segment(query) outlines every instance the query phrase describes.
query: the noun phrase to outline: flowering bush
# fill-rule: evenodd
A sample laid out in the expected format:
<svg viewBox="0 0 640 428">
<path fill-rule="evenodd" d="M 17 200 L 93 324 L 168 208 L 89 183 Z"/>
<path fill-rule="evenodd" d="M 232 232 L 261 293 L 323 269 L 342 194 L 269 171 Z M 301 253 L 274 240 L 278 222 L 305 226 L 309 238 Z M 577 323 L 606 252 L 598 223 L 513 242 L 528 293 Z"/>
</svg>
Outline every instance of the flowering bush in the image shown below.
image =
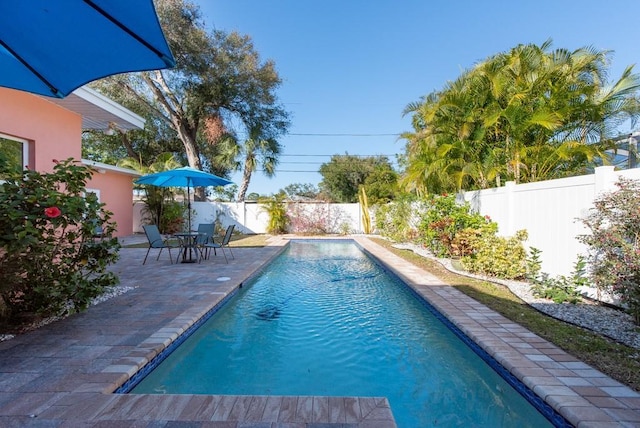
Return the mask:
<svg viewBox="0 0 640 428">
<path fill-rule="evenodd" d="M 456 250 L 453 246 L 456 235 L 464 229 L 475 229 L 479 230 L 492 222 L 488 219 L 479 214 L 472 211 L 468 203 L 459 204 L 454 195 L 432 195 L 427 199 L 428 207 L 422 216 L 422 221 L 420 227 L 424 241 L 425 246 L 431 250 L 436 256 L 443 257 L 450 257 L 454 255 Z"/>
<path fill-rule="evenodd" d="M 341 224 L 344 223 L 344 213 L 339 207 L 324 203 L 320 203 L 311 205 L 303 205 L 296 203 L 292 203 L 287 205 L 287 215 L 289 219 L 289 231 L 293 233 L 308 235 L 319 235 L 331 233 L 339 233 L 342 229 Z"/>
<path fill-rule="evenodd" d="M 587 258 L 590 265 L 590 277 L 598 289 L 614 294 L 628 309 L 634 317 L 636 323 L 640 324 L 640 223 L 638 219 L 640 212 L 640 182 L 621 178 L 617 183 L 617 191 L 606 193 L 599 197 L 594 203 L 595 207 L 591 211 L 583 220 L 583 224 L 592 232 L 586 235 L 581 235 L 578 239 L 589 247 L 589 252 Z"/>
<path fill-rule="evenodd" d="M 92 174 L 90 167 L 76 165 L 72 159 L 56 162 L 53 173 L 39 173 L 31 170 L 19 171 L 0 171 L 5 181 L 0 186 L 0 322 L 16 324 L 28 321 L 29 316 L 56 316 L 86 308 L 93 298 L 103 293 L 106 288 L 118 282 L 114 274 L 106 271 L 107 266 L 117 260 L 118 240 L 112 237 L 116 225 L 110 221 L 111 213 L 103 210 L 94 193 L 85 194 L 85 184 Z M 93 236 L 97 226 L 101 226 L 103 239 L 94 241 Z"/>
</svg>

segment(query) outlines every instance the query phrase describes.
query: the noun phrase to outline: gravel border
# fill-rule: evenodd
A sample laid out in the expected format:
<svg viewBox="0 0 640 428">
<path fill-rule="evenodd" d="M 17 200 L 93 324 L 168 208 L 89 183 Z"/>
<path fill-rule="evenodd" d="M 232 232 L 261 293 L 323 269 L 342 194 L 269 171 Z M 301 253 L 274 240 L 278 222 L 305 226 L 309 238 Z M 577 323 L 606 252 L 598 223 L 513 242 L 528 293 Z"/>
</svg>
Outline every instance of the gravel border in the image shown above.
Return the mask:
<svg viewBox="0 0 640 428">
<path fill-rule="evenodd" d="M 486 276 L 473 274 L 455 269 L 452 264 L 450 259 L 444 259 L 435 257 L 427 250 L 417 245 L 408 243 L 393 244 L 394 248 L 410 250 L 419 255 L 436 261 L 453 273 L 500 284 L 509 288 L 511 292 L 528 304 L 539 311 L 555 318 L 590 330 L 603 335 L 613 340 L 640 350 L 640 328 L 633 322 L 633 318 L 628 314 L 619 310 L 586 300 L 577 304 L 562 303 L 558 304 L 551 300 L 535 297 L 531 291 L 531 285 L 525 282 L 504 280 Z"/>
</svg>

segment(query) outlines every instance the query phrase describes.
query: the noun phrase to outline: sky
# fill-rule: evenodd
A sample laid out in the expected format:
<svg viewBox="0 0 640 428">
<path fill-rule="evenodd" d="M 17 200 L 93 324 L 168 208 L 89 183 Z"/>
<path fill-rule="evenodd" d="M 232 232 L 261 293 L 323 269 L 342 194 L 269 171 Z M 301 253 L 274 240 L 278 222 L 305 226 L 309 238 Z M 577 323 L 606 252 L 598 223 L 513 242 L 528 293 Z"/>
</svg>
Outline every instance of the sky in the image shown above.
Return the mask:
<svg viewBox="0 0 640 428">
<path fill-rule="evenodd" d="M 239 32 L 250 36 L 262 60 L 272 59 L 283 82 L 276 92 L 280 102 L 290 115 L 291 125 L 287 135 L 280 139 L 283 149 L 275 177 L 268 178 L 258 171 L 252 177 L 248 192 L 270 195 L 292 183 L 309 183 L 317 186 L 322 178 L 318 171 L 321 164 L 330 161 L 332 155 L 387 156 L 393 161 L 397 153 L 403 152 L 404 142 L 397 135 L 411 130 L 410 117 L 402 114 L 406 106 L 443 87 L 473 65 L 494 54 L 507 51 L 519 44 L 533 43 L 539 45 L 550 39 L 554 48 L 576 49 L 587 46 L 611 52 L 610 82 L 619 77 L 625 68 L 640 62 L 640 45 L 636 21 L 640 13 L 640 0 L 612 0 L 608 2 L 587 0 L 368 0 L 193 0 L 200 6 L 206 26 L 210 29 Z M 242 181 L 239 173 L 231 177 L 238 185 Z M 640 64 L 633 69 L 640 74 Z"/>
</svg>

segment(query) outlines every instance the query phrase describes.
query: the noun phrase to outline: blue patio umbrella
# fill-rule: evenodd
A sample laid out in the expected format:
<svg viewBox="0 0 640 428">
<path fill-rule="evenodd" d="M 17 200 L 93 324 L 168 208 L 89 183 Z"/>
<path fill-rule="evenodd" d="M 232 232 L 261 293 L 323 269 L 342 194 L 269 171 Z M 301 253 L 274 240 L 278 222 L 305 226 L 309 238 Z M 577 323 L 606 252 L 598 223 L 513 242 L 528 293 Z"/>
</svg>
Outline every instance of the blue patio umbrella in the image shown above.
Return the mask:
<svg viewBox="0 0 640 428">
<path fill-rule="evenodd" d="M 175 66 L 175 62 L 159 23 L 152 0 L 20 0 L 16 1 L 3 1 L 0 6 L 0 86 L 21 90 L 47 96 L 63 98 L 77 88 L 91 81 L 118 73 L 162 69 Z"/>
<path fill-rule="evenodd" d="M 224 186 L 229 184 L 233 184 L 233 182 L 224 178 L 202 171 L 189 167 L 182 167 L 176 169 L 164 171 L 143 176 L 136 180 L 136 184 L 152 185 L 162 187 L 187 187 L 188 215 L 188 230 L 191 231 L 191 218 L 190 189 L 192 187 Z"/>
</svg>

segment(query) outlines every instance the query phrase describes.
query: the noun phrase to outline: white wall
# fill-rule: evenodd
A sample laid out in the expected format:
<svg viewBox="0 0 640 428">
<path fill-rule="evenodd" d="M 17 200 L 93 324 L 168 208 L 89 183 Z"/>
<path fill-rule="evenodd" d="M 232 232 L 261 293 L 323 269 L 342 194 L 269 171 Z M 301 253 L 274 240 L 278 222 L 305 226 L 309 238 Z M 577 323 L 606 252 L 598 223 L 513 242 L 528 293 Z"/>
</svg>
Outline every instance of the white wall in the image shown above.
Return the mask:
<svg viewBox="0 0 640 428">
<path fill-rule="evenodd" d="M 192 226 L 201 223 L 212 223 L 218 218 L 224 228 L 233 223 L 242 233 L 265 233 L 269 217 L 260 204 L 253 202 L 236 203 L 232 202 L 192 202 Z M 347 223 L 350 233 L 362 233 L 360 207 L 359 203 L 347 204 L 305 203 L 291 202 L 289 208 L 292 210 L 299 209 L 305 212 L 320 209 L 328 218 L 328 223 L 332 225 L 332 234 L 341 232 L 342 223 Z M 142 202 L 134 204 L 134 232 L 142 233 L 143 218 L 140 212 L 144 205 Z"/>
<path fill-rule="evenodd" d="M 527 245 L 541 250 L 542 271 L 554 275 L 567 275 L 571 273 L 578 254 L 585 254 L 585 248 L 575 237 L 588 232 L 580 221 L 593 206 L 594 199 L 603 192 L 615 189 L 615 184 L 620 176 L 640 180 L 640 169 L 616 171 L 610 166 L 596 168 L 595 174 L 541 182 L 516 185 L 512 182 L 507 183 L 504 187 L 464 193 L 464 199 L 483 215 L 489 215 L 499 226 L 499 235 L 510 236 L 520 229 L 527 230 L 529 237 Z"/>
<path fill-rule="evenodd" d="M 463 197 L 475 209 L 483 215 L 488 215 L 499 225 L 499 235 L 511 236 L 518 230 L 525 229 L 528 233 L 527 245 L 541 250 L 542 271 L 552 275 L 570 275 L 578 255 L 585 253 L 585 248 L 575 237 L 587 232 L 579 220 L 593 207 L 593 201 L 601 192 L 616 189 L 615 184 L 620 176 L 640 180 L 640 168 L 618 171 L 614 171 L 613 166 L 597 167 L 594 174 L 520 185 L 510 182 L 503 187 L 463 193 Z M 214 222 L 217 216 L 224 227 L 233 224 L 244 233 L 265 233 L 269 215 L 256 202 L 233 203 L 209 202 L 193 202 L 192 224 Z M 334 233 L 339 233 L 341 223 L 347 223 L 351 233 L 362 233 L 362 224 L 359 204 L 317 204 L 293 203 L 305 210 L 322 205 L 326 207 L 326 213 L 334 219 Z M 143 203 L 136 203 L 134 207 L 134 232 L 142 232 L 140 210 Z"/>
</svg>

